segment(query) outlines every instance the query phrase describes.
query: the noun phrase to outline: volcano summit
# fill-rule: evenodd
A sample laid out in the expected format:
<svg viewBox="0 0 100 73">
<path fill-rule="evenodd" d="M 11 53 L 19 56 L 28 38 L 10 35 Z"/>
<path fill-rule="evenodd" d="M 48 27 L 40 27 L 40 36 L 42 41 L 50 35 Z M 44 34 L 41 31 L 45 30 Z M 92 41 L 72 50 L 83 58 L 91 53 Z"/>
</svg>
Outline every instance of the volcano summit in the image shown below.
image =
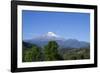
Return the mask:
<svg viewBox="0 0 100 73">
<path fill-rule="evenodd" d="M 84 41 L 80 41 L 75 39 L 66 39 L 62 37 L 61 37 L 53 32 L 46 32 L 48 33 L 40 36 L 38 36 L 28 40 L 23 40 L 23 41 L 28 43 L 35 44 L 41 47 L 46 46 L 44 45 L 48 44 L 49 41 L 56 41 L 58 44 L 60 48 L 85 48 L 89 47 L 89 43 Z"/>
</svg>

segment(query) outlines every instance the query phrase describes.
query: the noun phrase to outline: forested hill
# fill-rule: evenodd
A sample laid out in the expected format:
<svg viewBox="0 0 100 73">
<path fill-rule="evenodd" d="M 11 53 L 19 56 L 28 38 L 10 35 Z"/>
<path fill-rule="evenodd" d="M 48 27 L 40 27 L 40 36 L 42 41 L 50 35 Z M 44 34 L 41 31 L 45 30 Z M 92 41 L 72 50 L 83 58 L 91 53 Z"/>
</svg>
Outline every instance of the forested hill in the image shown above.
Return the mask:
<svg viewBox="0 0 100 73">
<path fill-rule="evenodd" d="M 59 49 L 59 46 L 57 42 L 55 41 L 49 41 L 48 44 L 47 43 L 44 47 L 40 47 L 34 44 L 30 44 L 30 43 L 23 42 L 23 54 L 22 52 L 23 56 L 23 62 L 28 62 L 43 61 L 49 61 L 64 60 L 73 60 L 86 59 L 90 59 L 90 48 L 89 47 L 85 48 L 63 48 Z"/>
</svg>

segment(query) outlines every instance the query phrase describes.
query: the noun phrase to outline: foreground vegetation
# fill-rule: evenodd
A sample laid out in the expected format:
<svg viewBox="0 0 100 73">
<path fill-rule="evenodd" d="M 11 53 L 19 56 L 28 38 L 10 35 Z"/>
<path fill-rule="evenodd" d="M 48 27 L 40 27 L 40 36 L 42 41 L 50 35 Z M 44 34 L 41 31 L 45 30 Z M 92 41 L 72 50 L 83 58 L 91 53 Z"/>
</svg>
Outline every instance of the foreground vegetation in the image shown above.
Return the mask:
<svg viewBox="0 0 100 73">
<path fill-rule="evenodd" d="M 75 48 L 59 48 L 59 45 L 54 41 L 49 41 L 51 42 L 47 42 L 49 43 L 43 47 L 44 48 L 39 47 L 36 45 L 23 42 L 23 46 L 22 57 L 23 57 L 22 61 L 25 62 L 32 62 L 35 61 L 33 62 L 38 61 L 49 61 L 64 60 L 74 60 L 85 59 L 89 59 L 90 57 L 90 48 L 79 48 L 81 49 Z"/>
</svg>

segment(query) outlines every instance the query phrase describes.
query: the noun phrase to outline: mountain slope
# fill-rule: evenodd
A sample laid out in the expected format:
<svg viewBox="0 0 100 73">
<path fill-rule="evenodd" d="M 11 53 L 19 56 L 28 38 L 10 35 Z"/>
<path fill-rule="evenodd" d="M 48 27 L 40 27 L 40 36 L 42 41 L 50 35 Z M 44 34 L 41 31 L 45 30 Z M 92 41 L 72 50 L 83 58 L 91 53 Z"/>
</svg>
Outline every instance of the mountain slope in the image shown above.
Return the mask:
<svg viewBox="0 0 100 73">
<path fill-rule="evenodd" d="M 29 40 L 24 40 L 24 42 L 28 42 L 29 43 L 39 45 L 37 46 L 42 47 L 47 44 L 48 44 L 49 41 L 56 41 L 58 44 L 60 48 L 80 48 L 89 47 L 89 43 L 83 41 L 79 41 L 75 39 L 66 39 L 59 36 L 52 32 L 48 32 L 47 34 L 40 36 L 34 38 Z"/>
</svg>

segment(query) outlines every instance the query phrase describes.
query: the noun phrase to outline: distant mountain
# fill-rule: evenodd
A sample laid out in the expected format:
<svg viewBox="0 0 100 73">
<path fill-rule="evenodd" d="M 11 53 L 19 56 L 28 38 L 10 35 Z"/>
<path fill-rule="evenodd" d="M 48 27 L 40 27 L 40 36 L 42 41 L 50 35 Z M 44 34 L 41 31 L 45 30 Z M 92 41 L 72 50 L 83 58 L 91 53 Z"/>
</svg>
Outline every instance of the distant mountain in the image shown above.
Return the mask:
<svg viewBox="0 0 100 73">
<path fill-rule="evenodd" d="M 44 45 L 48 44 L 49 41 L 56 41 L 58 44 L 60 48 L 84 48 L 89 47 L 89 43 L 88 42 L 80 41 L 79 41 L 75 39 L 66 39 L 59 36 L 52 32 L 48 32 L 47 34 L 33 38 L 29 40 L 24 40 L 24 42 L 25 42 L 38 45 L 39 47 L 43 47 Z"/>
</svg>

